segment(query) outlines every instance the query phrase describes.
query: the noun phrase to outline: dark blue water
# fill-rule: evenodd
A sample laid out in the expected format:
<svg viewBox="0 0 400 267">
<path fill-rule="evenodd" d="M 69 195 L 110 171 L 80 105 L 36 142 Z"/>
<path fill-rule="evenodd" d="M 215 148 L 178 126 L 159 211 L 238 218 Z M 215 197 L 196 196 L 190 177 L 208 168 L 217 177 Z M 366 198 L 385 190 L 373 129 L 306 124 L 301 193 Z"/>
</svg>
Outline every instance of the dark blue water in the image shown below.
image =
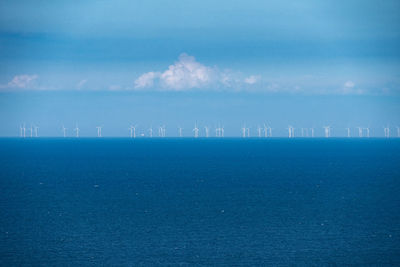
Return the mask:
<svg viewBox="0 0 400 267">
<path fill-rule="evenodd" d="M 34 265 L 61 266 L 89 265 L 146 266 L 285 266 L 289 265 L 320 266 L 328 265 L 389 266 L 400 266 L 400 140 L 321 139 L 229 140 L 186 140 L 70 139 L 0 139 L 0 266 Z"/>
</svg>

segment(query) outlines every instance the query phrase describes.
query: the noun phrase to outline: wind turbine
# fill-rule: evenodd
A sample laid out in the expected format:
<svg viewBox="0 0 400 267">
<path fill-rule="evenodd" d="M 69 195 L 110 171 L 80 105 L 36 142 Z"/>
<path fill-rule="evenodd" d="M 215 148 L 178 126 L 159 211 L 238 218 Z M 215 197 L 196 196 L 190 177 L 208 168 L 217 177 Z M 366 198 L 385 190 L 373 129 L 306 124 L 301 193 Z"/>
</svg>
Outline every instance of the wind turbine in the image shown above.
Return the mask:
<svg viewBox="0 0 400 267">
<path fill-rule="evenodd" d="M 250 137 L 250 128 L 246 128 L 247 136 L 248 137 Z"/>
<path fill-rule="evenodd" d="M 265 138 L 268 137 L 268 128 L 266 124 L 264 124 L 264 136 Z"/>
<path fill-rule="evenodd" d="M 330 137 L 330 133 L 331 127 L 329 126 L 325 126 L 323 127 L 325 132 L 325 137 L 328 138 Z"/>
<path fill-rule="evenodd" d="M 97 129 L 97 137 L 101 138 L 102 136 L 102 126 L 98 126 L 96 127 Z"/>
<path fill-rule="evenodd" d="M 183 136 L 182 132 L 183 128 L 179 127 L 178 126 L 179 137 L 183 137 Z"/>
<path fill-rule="evenodd" d="M 223 125 L 220 129 L 221 137 L 224 137 L 224 127 Z"/>
<path fill-rule="evenodd" d="M 390 128 L 388 127 L 384 127 L 384 133 L 386 138 L 389 138 L 390 136 Z"/>
<path fill-rule="evenodd" d="M 363 128 L 361 127 L 357 127 L 358 129 L 360 139 L 361 138 L 363 137 Z"/>
<path fill-rule="evenodd" d="M 65 125 L 62 125 L 63 136 L 65 139 L 66 135 L 66 131 L 68 129 L 63 126 Z"/>
<path fill-rule="evenodd" d="M 26 127 L 24 122 L 23 127 L 23 136 L 25 139 L 26 135 Z"/>
<path fill-rule="evenodd" d="M 74 129 L 74 130 L 76 134 L 76 138 L 80 137 L 79 136 L 80 128 L 79 130 L 77 123 L 76 126 Z"/>
<path fill-rule="evenodd" d="M 396 127 L 397 129 L 397 137 L 400 137 L 400 127 Z"/>
<path fill-rule="evenodd" d="M 198 129 L 197 124 L 195 124 L 195 126 L 193 130 L 194 132 L 194 138 L 198 138 L 199 134 L 199 127 Z"/>
<path fill-rule="evenodd" d="M 207 139 L 209 136 L 209 127 L 207 126 L 203 127 L 205 128 L 205 135 Z"/>
<path fill-rule="evenodd" d="M 262 129 L 259 125 L 257 129 L 258 133 L 258 137 L 261 138 L 262 133 Z"/>
<path fill-rule="evenodd" d="M 314 138 L 314 128 L 310 128 L 311 132 L 311 138 Z"/>
<path fill-rule="evenodd" d="M 32 123 L 29 129 L 30 131 L 30 136 L 32 139 L 33 135 L 33 128 Z"/>
<path fill-rule="evenodd" d="M 162 133 L 162 137 L 165 137 L 166 135 L 166 130 L 164 124 L 162 127 L 161 125 Z"/>
<path fill-rule="evenodd" d="M 153 130 L 151 126 L 148 130 L 149 132 L 149 137 L 153 137 Z"/>
<path fill-rule="evenodd" d="M 288 136 L 289 138 L 293 138 L 294 136 L 294 128 L 292 126 L 288 126 L 287 130 L 288 128 Z"/>
<path fill-rule="evenodd" d="M 351 136 L 351 132 L 349 127 L 347 128 L 345 128 L 347 132 L 347 137 L 350 138 Z"/>
<path fill-rule="evenodd" d="M 365 127 L 366 133 L 366 137 L 369 138 L 370 136 L 370 130 L 368 126 L 366 129 Z"/>
<path fill-rule="evenodd" d="M 128 128 L 130 131 L 130 138 L 136 138 L 136 125 L 132 125 Z"/>
<path fill-rule="evenodd" d="M 242 138 L 245 138 L 246 136 L 246 127 L 244 126 L 240 129 L 242 129 Z"/>
<path fill-rule="evenodd" d="M 38 137 L 38 131 L 39 127 L 38 126 L 34 126 L 35 137 Z"/>
</svg>

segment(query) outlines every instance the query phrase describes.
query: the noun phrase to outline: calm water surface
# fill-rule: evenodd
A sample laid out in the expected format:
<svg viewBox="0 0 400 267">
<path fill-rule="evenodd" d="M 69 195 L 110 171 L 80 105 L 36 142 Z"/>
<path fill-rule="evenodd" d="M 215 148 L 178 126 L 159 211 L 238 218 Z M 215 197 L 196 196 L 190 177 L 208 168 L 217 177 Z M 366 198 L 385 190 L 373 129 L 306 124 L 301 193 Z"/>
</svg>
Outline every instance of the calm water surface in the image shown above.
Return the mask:
<svg viewBox="0 0 400 267">
<path fill-rule="evenodd" d="M 180 139 L 100 139 L 0 139 L 0 265 L 69 266 L 81 265 L 134 266 L 318 266 L 350 265 L 359 266 L 400 266 L 400 140 L 366 139 L 273 139 L 269 140 L 211 139 L 206 140 Z"/>
</svg>

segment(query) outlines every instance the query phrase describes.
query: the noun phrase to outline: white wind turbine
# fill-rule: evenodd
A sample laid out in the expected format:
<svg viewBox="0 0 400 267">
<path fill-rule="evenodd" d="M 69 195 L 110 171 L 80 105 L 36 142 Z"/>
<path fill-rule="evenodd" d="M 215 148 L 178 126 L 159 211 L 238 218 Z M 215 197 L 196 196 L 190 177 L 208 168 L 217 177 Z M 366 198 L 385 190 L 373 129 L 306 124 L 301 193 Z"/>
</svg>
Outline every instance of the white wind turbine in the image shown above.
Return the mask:
<svg viewBox="0 0 400 267">
<path fill-rule="evenodd" d="M 268 128 L 266 124 L 265 123 L 263 129 L 264 127 L 264 136 L 265 138 L 268 137 Z"/>
<path fill-rule="evenodd" d="M 205 128 L 205 137 L 208 138 L 209 136 L 209 127 L 207 126 L 203 127 Z"/>
<path fill-rule="evenodd" d="M 23 136 L 25 139 L 26 135 L 26 127 L 24 122 L 23 127 Z"/>
<path fill-rule="evenodd" d="M 242 132 L 242 138 L 245 138 L 246 136 L 246 127 L 244 126 L 241 128 Z"/>
<path fill-rule="evenodd" d="M 400 127 L 396 127 L 397 131 L 397 137 L 400 137 Z"/>
<path fill-rule="evenodd" d="M 350 138 L 351 136 L 351 132 L 349 127 L 345 128 L 347 132 L 347 137 Z"/>
<path fill-rule="evenodd" d="M 221 137 L 224 137 L 224 126 L 220 127 L 220 133 Z"/>
<path fill-rule="evenodd" d="M 294 136 L 294 128 L 292 126 L 288 126 L 287 130 L 288 128 L 288 136 L 289 138 L 293 138 Z"/>
<path fill-rule="evenodd" d="M 132 125 L 128 128 L 130 131 L 130 138 L 136 138 L 136 125 Z"/>
<path fill-rule="evenodd" d="M 77 139 L 79 136 L 80 128 L 79 130 L 77 123 L 76 126 L 74 129 L 75 135 Z"/>
<path fill-rule="evenodd" d="M 359 138 L 362 138 L 363 136 L 363 128 L 361 127 L 357 127 L 359 135 Z"/>
<path fill-rule="evenodd" d="M 194 138 L 198 138 L 199 136 L 199 127 L 198 129 L 197 124 L 195 124 L 195 126 L 193 130 L 194 134 Z"/>
<path fill-rule="evenodd" d="M 38 137 L 38 131 L 39 127 L 38 126 L 34 126 L 35 136 L 36 137 Z"/>
<path fill-rule="evenodd" d="M 164 125 L 161 127 L 162 131 L 162 137 L 165 137 L 166 135 L 166 129 Z"/>
<path fill-rule="evenodd" d="M 369 138 L 370 136 L 370 129 L 368 126 L 366 129 L 365 127 L 366 133 L 366 137 Z"/>
<path fill-rule="evenodd" d="M 65 139 L 66 135 L 66 133 L 67 127 L 66 129 L 64 125 L 62 125 L 63 136 Z"/>
<path fill-rule="evenodd" d="M 386 138 L 389 138 L 390 136 L 390 128 L 388 127 L 384 127 L 384 133 Z"/>
<path fill-rule="evenodd" d="M 183 133 L 182 132 L 183 128 L 182 127 L 178 127 L 179 137 L 183 137 Z"/>
<path fill-rule="evenodd" d="M 330 133 L 331 127 L 329 126 L 324 126 L 323 129 L 324 127 L 325 137 L 325 138 L 329 138 L 331 136 Z"/>
<path fill-rule="evenodd" d="M 250 137 L 250 128 L 246 128 L 247 136 L 248 137 Z"/>
<path fill-rule="evenodd" d="M 153 130 L 151 126 L 148 130 L 149 132 L 149 137 L 153 137 Z"/>
<path fill-rule="evenodd" d="M 311 138 L 314 138 L 314 128 L 310 128 L 311 134 Z"/>
<path fill-rule="evenodd" d="M 216 137 L 223 137 L 223 126 L 222 128 L 219 124 L 218 127 L 216 129 Z"/>
<path fill-rule="evenodd" d="M 97 129 L 97 137 L 101 138 L 102 136 L 102 126 L 98 126 L 96 127 Z"/>
<path fill-rule="evenodd" d="M 32 123 L 29 129 L 30 131 L 30 136 L 32 139 L 33 135 L 33 128 Z"/>
<path fill-rule="evenodd" d="M 262 136 L 262 129 L 259 125 L 257 128 L 258 133 L 258 137 L 261 138 Z"/>
</svg>

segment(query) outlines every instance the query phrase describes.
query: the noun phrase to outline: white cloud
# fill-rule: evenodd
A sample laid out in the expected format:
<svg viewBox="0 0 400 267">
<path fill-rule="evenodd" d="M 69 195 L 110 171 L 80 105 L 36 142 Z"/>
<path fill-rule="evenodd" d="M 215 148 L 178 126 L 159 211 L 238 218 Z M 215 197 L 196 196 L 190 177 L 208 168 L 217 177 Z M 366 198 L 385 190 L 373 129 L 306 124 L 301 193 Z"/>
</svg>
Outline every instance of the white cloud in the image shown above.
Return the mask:
<svg viewBox="0 0 400 267">
<path fill-rule="evenodd" d="M 155 79 L 160 77 L 160 73 L 156 72 L 149 72 L 141 75 L 139 78 L 135 80 L 135 88 L 141 88 L 152 87 L 154 84 Z"/>
<path fill-rule="evenodd" d="M 29 89 L 35 89 L 34 82 L 38 77 L 38 75 L 30 75 L 24 74 L 22 75 L 18 75 L 14 76 L 12 80 L 6 84 L 4 85 L 0 85 L 0 88 L 10 88 Z"/>
<path fill-rule="evenodd" d="M 161 74 L 160 78 L 162 85 L 166 87 L 171 89 L 178 90 L 196 88 L 200 88 L 206 86 L 211 82 L 213 74 L 213 70 L 212 69 L 197 62 L 194 57 L 190 56 L 186 54 L 181 54 L 178 61 L 174 65 L 170 65 L 168 69 Z"/>
<path fill-rule="evenodd" d="M 349 88 L 353 88 L 355 85 L 355 83 L 351 81 L 347 81 L 346 83 L 345 81 L 344 87 Z"/>
<path fill-rule="evenodd" d="M 260 76 L 252 75 L 244 79 L 244 81 L 246 84 L 250 84 L 251 85 L 256 83 L 260 80 Z"/>
<path fill-rule="evenodd" d="M 356 86 L 354 82 L 350 81 L 346 81 L 343 86 L 339 91 L 340 94 L 361 94 L 365 93 L 362 89 L 356 88 Z"/>
<path fill-rule="evenodd" d="M 186 54 L 180 54 L 178 61 L 168 67 L 168 69 L 163 72 L 149 72 L 142 74 L 139 78 L 135 80 L 135 88 L 144 88 L 153 87 L 157 81 L 161 87 L 161 88 L 171 90 L 185 90 L 195 88 L 201 88 L 209 85 L 213 81 L 213 77 L 216 73 L 215 70 L 196 61 L 195 58 Z"/>
<path fill-rule="evenodd" d="M 230 87 L 242 85 L 244 84 L 242 83 L 251 84 L 257 83 L 260 77 L 252 75 L 243 81 L 237 77 L 237 74 L 233 74 L 229 71 L 221 71 L 214 67 L 210 67 L 197 62 L 195 58 L 184 53 L 182 53 L 174 64 L 169 66 L 168 69 L 162 72 L 148 72 L 143 74 L 135 80 L 134 87 L 137 89 L 151 88 L 157 86 L 163 90 L 183 91 L 195 88 L 209 88 Z"/>
<path fill-rule="evenodd" d="M 80 89 L 82 89 L 87 82 L 89 80 L 86 79 L 81 80 L 77 85 L 77 88 Z"/>
</svg>

